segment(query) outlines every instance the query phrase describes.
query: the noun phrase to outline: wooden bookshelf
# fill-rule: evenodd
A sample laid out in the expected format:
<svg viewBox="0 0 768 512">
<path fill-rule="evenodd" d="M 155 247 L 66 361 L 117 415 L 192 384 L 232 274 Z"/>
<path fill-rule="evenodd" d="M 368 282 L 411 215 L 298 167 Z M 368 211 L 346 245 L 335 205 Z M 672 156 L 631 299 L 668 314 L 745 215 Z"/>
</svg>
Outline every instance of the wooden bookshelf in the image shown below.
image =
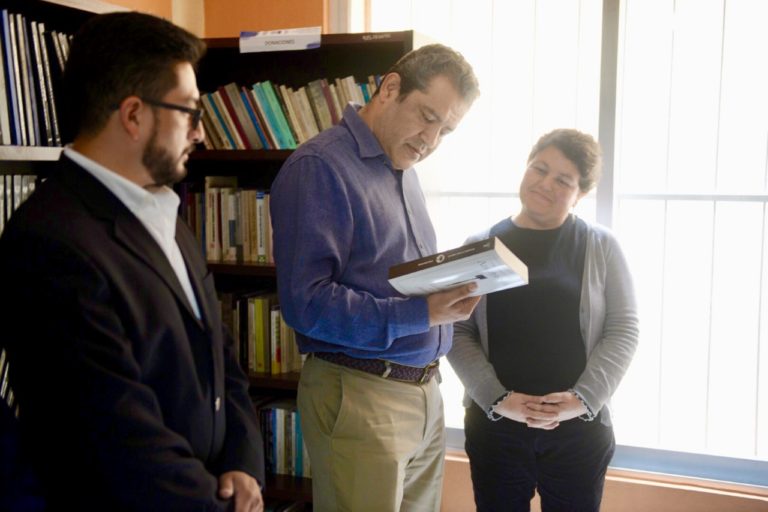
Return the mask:
<svg viewBox="0 0 768 512">
<path fill-rule="evenodd" d="M 238 38 L 227 38 L 207 39 L 208 54 L 199 65 L 198 84 L 201 91 L 209 92 L 226 83 L 235 82 L 241 85 L 250 85 L 258 81 L 271 80 L 296 88 L 318 78 L 339 78 L 352 75 L 360 82 L 370 74 L 382 74 L 403 55 L 413 49 L 413 31 L 399 31 L 395 32 L 348 34 L 327 34 L 322 36 L 320 48 L 307 50 L 247 53 L 240 53 Z"/>
</svg>

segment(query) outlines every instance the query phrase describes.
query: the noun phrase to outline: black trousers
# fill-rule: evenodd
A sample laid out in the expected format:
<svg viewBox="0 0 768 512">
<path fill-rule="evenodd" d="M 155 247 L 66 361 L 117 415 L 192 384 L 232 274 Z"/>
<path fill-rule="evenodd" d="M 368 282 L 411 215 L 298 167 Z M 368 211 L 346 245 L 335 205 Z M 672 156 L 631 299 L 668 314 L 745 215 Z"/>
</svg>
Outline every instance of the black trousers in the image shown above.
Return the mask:
<svg viewBox="0 0 768 512">
<path fill-rule="evenodd" d="M 592 512 L 600 509 L 606 471 L 615 450 L 613 430 L 601 423 L 599 417 L 589 423 L 577 418 L 563 423 L 552 431 L 529 428 L 525 425 L 505 418 L 498 421 L 491 421 L 477 405 L 473 404 L 465 413 L 465 446 L 470 462 L 472 482 L 478 512 L 528 512 L 536 489 L 540 495 L 542 512 Z"/>
</svg>

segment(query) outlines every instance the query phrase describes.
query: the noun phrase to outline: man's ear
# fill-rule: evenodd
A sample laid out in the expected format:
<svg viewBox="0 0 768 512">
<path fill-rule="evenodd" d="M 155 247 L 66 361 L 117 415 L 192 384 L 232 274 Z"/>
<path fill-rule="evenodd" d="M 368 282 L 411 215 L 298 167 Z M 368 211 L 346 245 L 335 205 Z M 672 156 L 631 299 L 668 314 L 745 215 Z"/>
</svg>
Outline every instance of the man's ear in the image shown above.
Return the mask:
<svg viewBox="0 0 768 512">
<path fill-rule="evenodd" d="M 385 76 L 380 86 L 380 90 L 379 94 L 383 100 L 388 100 L 395 99 L 399 96 L 401 83 L 401 78 L 398 73 L 392 72 Z"/>
<path fill-rule="evenodd" d="M 139 139 L 142 120 L 146 118 L 148 110 L 147 106 L 136 96 L 129 96 L 121 102 L 118 110 L 118 114 L 120 125 L 130 137 L 133 141 L 138 141 Z"/>
</svg>

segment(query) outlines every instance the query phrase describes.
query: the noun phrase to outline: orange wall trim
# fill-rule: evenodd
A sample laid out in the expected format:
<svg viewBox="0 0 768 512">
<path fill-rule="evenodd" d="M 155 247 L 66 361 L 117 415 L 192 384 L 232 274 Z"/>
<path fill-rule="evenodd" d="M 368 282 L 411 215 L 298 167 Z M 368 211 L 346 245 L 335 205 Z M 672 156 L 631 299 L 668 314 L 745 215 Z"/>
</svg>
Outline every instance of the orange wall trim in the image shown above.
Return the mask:
<svg viewBox="0 0 768 512">
<path fill-rule="evenodd" d="M 207 0 L 205 4 L 205 37 L 209 38 L 230 37 L 239 37 L 240 31 L 254 31 L 304 27 L 324 25 L 324 0 L 219 0 L 213 1 Z"/>
<path fill-rule="evenodd" d="M 110 3 L 133 10 L 152 14 L 164 18 L 168 20 L 172 20 L 172 15 L 173 11 L 172 6 L 172 0 L 109 0 Z"/>
</svg>

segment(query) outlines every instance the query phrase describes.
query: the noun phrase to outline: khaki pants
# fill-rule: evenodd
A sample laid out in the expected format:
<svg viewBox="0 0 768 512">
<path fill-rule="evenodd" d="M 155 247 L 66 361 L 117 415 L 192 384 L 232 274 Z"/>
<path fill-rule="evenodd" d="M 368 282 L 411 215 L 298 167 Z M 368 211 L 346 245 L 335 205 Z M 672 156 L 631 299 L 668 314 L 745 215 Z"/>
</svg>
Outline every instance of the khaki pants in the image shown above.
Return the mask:
<svg viewBox="0 0 768 512">
<path fill-rule="evenodd" d="M 396 382 L 309 356 L 302 370 L 297 397 L 303 432 L 312 468 L 313 508 L 314 512 L 439 512 L 442 490 L 445 444 L 443 404 L 436 378 L 424 385 Z"/>
</svg>

